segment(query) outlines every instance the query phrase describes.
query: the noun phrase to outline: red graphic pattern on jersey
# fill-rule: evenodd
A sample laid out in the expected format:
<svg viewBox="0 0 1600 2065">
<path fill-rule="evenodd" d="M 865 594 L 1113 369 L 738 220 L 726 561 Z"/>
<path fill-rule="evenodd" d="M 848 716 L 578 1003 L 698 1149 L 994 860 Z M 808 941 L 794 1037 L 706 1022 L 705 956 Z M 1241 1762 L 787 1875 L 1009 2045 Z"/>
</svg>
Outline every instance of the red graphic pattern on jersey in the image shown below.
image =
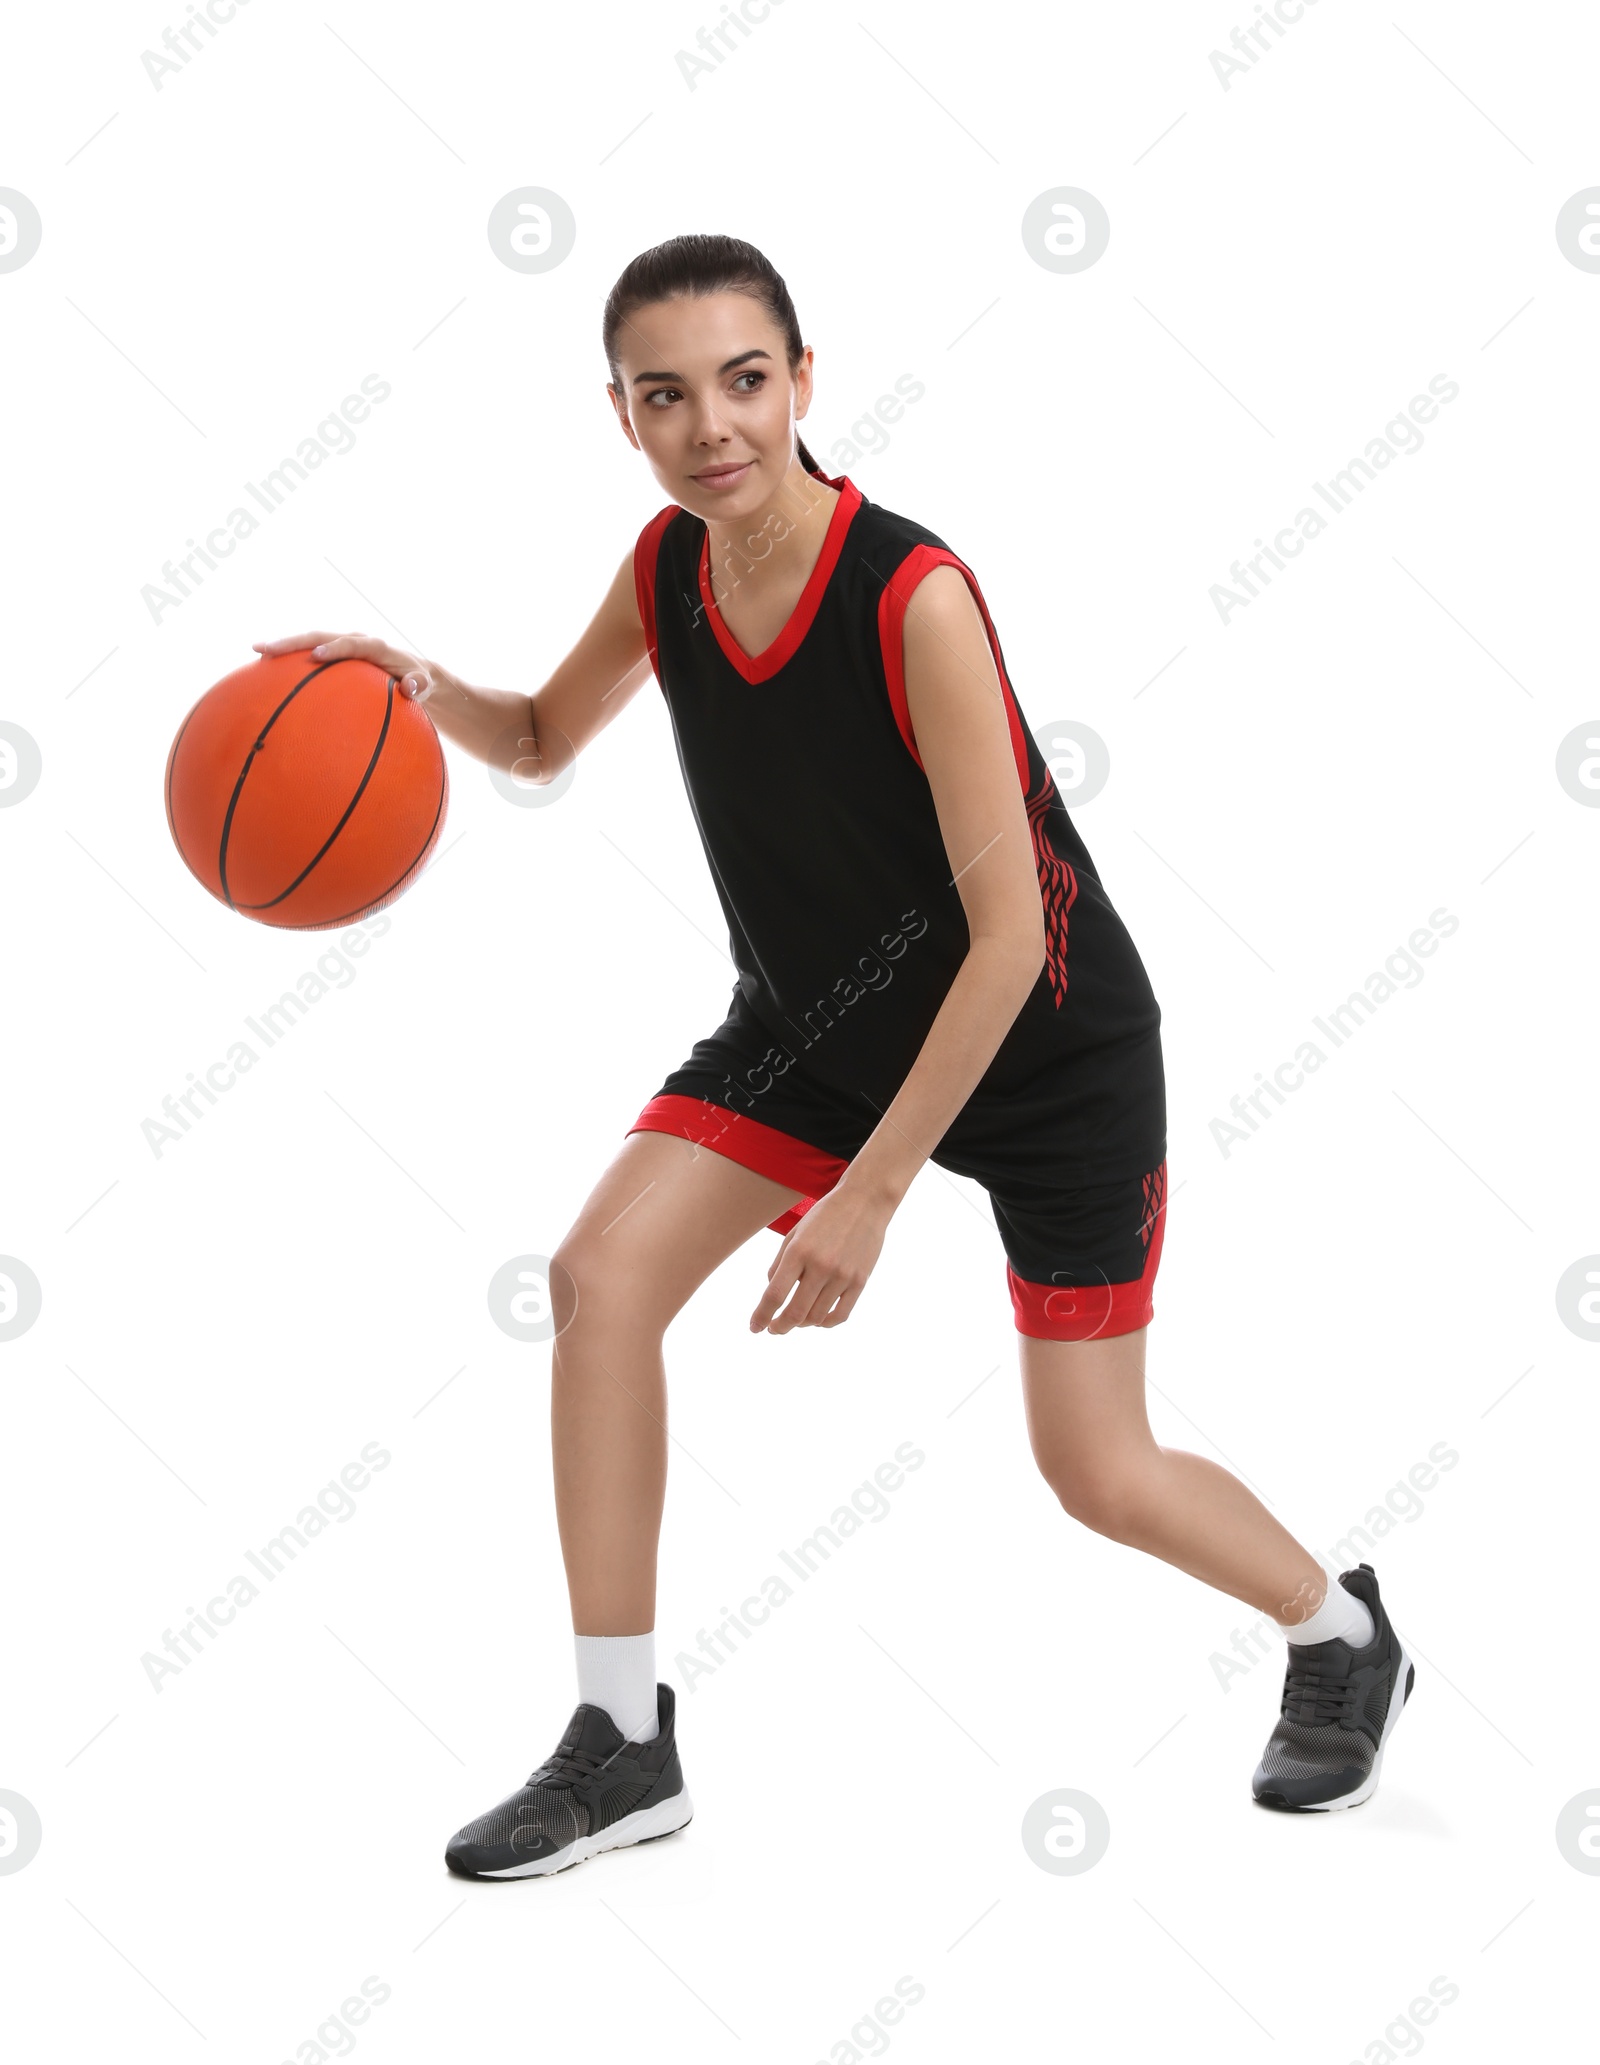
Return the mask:
<svg viewBox="0 0 1600 2065">
<path fill-rule="evenodd" d="M 908 552 L 882 590 L 878 614 L 879 638 L 890 705 L 901 736 L 919 768 L 923 765 L 911 722 L 904 675 L 903 628 L 905 615 L 915 587 L 936 567 L 950 565 L 961 572 L 981 613 L 1002 691 L 1013 752 L 1029 821 L 1042 902 L 1046 936 L 1046 963 L 1057 1010 L 1067 998 L 1067 916 L 1079 894 L 1075 870 L 1054 851 L 1042 820 L 1057 792 L 1047 765 L 1037 795 L 1026 795 L 1029 760 L 1025 728 L 1005 668 L 998 639 L 982 591 L 969 567 L 950 551 L 921 543 Z"/>
<path fill-rule="evenodd" d="M 1142 1178 L 1145 1212 L 1139 1231 L 1141 1241 L 1147 1248 L 1166 1201 L 1166 1164 L 1165 1159 L 1157 1168 Z"/>
<path fill-rule="evenodd" d="M 1067 994 L 1068 914 L 1079 893 L 1075 871 L 1052 849 L 1042 821 L 1054 794 L 1054 784 L 1047 766 L 1038 793 L 1025 799 L 1032 836 L 1042 900 L 1046 934 L 1046 964 L 1056 1005 L 1059 1010 Z"/>
</svg>

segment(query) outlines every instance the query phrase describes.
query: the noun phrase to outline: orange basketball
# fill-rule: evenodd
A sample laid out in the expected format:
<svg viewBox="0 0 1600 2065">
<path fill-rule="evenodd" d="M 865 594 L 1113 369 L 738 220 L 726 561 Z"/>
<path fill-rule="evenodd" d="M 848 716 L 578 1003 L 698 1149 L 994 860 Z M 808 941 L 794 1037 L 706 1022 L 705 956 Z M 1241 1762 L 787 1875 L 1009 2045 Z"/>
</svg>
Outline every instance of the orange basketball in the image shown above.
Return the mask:
<svg viewBox="0 0 1600 2065">
<path fill-rule="evenodd" d="M 165 797 L 169 830 L 186 865 L 208 891 L 243 916 L 271 926 L 301 930 L 331 929 L 374 913 L 396 899 L 416 878 L 444 827 L 448 798 L 447 765 L 437 733 L 422 707 L 400 692 L 398 680 L 370 661 L 349 658 L 318 663 L 303 651 L 257 659 L 219 681 L 193 705 L 173 741 L 166 764 Z"/>
</svg>

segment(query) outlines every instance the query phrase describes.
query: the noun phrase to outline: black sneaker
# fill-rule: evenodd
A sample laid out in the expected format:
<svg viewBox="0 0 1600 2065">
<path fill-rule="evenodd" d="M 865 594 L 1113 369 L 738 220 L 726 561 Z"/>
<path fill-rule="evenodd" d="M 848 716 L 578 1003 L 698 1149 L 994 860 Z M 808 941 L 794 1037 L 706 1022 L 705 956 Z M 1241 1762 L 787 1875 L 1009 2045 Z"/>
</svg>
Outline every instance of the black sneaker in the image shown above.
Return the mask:
<svg viewBox="0 0 1600 2065">
<path fill-rule="evenodd" d="M 1371 1642 L 1359 1649 L 1338 1638 L 1303 1646 L 1290 1643 L 1279 1717 L 1251 1783 L 1255 1800 L 1266 1807 L 1292 1811 L 1319 1811 L 1351 1807 L 1368 1799 L 1376 1788 L 1385 1747 L 1414 1684 L 1415 1670 L 1385 1611 L 1371 1565 L 1339 1573 L 1338 1582 L 1369 1609 L 1375 1628 Z"/>
<path fill-rule="evenodd" d="M 657 1686 L 658 1736 L 646 1742 L 625 1741 L 607 1710 L 592 1704 L 578 1704 L 554 1753 L 531 1774 L 525 1786 L 458 1831 L 448 1843 L 444 1859 L 452 1872 L 476 1878 L 505 1878 L 552 1874 L 603 1851 L 667 1835 L 689 1824 L 693 1811 L 675 1744 L 673 1687 L 661 1681 Z"/>
</svg>

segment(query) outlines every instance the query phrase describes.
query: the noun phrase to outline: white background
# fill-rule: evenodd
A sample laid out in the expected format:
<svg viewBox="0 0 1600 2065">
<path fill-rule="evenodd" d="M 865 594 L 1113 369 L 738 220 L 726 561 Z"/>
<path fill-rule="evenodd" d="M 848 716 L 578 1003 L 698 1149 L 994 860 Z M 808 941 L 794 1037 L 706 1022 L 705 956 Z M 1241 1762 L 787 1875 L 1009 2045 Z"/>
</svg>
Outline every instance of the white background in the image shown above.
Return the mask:
<svg viewBox="0 0 1600 2065">
<path fill-rule="evenodd" d="M 1595 314 L 1600 281 L 1557 248 L 1557 209 L 1594 182 L 1596 26 L 1579 8 L 1320 4 L 1223 89 L 1226 8 L 854 10 L 788 0 L 691 89 L 675 57 L 721 9 L 314 8 L 254 0 L 157 91 L 140 60 L 178 15 L 100 4 L 24 11 L 9 27 L 0 176 L 40 210 L 42 247 L 0 283 L 5 409 L 6 719 L 37 740 L 44 777 L 0 822 L 10 999 L 1 1242 L 43 1285 L 38 1323 L 0 1347 L 7 1631 L 0 1783 L 40 1816 L 38 1856 L 0 1881 L 4 2031 L 19 2057 L 425 2059 L 451 2053 L 820 2060 L 1038 2055 L 1498 2059 L 1578 2026 L 1575 1969 L 1600 1890 L 1556 1845 L 1558 1811 L 1598 1783 L 1587 1573 L 1597 1350 L 1557 1310 L 1558 1279 L 1593 1250 L 1594 813 L 1556 780 L 1560 742 L 1597 718 L 1592 636 Z M 982 581 L 1029 724 L 1092 726 L 1112 775 L 1076 819 L 1162 1002 L 1173 1188 L 1148 1358 L 1157 1437 L 1231 1462 L 1323 1553 L 1442 1443 L 1460 1458 L 1371 1554 L 1419 1677 L 1373 1802 L 1332 1818 L 1265 1814 L 1248 1793 L 1281 1687 L 1281 1651 L 1219 1684 L 1250 1609 L 1067 1521 L 1028 1458 L 1002 1252 L 981 1190 L 925 1168 L 847 1327 L 749 1336 L 776 1236 L 759 1234 L 708 1283 L 668 1334 L 673 1444 L 657 1635 L 697 1816 L 681 1837 L 510 1887 L 449 1878 L 443 1843 L 551 1750 L 575 1697 L 548 1454 L 548 1357 L 495 1327 L 485 1287 L 509 1257 L 551 1252 L 639 1108 L 725 1008 L 733 972 L 657 689 L 648 683 L 550 808 L 516 808 L 458 751 L 440 851 L 355 971 L 179 1142 L 155 1155 L 140 1129 L 331 944 L 241 922 L 185 872 L 161 809 L 166 749 L 193 700 L 265 638 L 316 628 L 383 631 L 483 684 L 537 687 L 664 496 L 610 419 L 598 325 L 608 286 L 640 248 L 691 228 L 748 236 L 785 274 L 817 361 L 808 439 L 822 466 L 941 535 Z M 393 394 L 277 514 L 158 624 L 140 594 L 372 372 Z M 1460 394 L 1325 533 L 1225 626 L 1208 593 L 1442 373 Z M 908 1440 L 927 1461 L 733 1659 L 689 1689 L 675 1661 Z M 393 1458 L 303 1556 L 158 1692 L 140 1662 L 372 1442 Z M 1320 1072 L 1225 1153 L 1212 1126 L 1442 906 L 1460 926 Z M 577 246 L 546 275 L 509 270 L 485 236 L 493 203 L 526 184 L 567 198 Z M 1023 246 L 1024 208 L 1068 184 L 1109 210 L 1110 249 L 1083 274 L 1046 271 Z M 1067 1786 L 1103 1805 L 1111 1846 L 1085 1874 L 1040 1871 L 1019 1836 L 1030 1803 Z M 905 373 L 927 387 L 880 447 L 842 464 L 839 439 Z M 328 2020 L 371 1974 L 389 1996 L 353 2033 Z M 903 1976 L 925 1992 L 893 2028 L 863 2020 Z M 1396 2021 L 1439 1978 L 1459 1992 L 1426 2029 Z"/>
</svg>

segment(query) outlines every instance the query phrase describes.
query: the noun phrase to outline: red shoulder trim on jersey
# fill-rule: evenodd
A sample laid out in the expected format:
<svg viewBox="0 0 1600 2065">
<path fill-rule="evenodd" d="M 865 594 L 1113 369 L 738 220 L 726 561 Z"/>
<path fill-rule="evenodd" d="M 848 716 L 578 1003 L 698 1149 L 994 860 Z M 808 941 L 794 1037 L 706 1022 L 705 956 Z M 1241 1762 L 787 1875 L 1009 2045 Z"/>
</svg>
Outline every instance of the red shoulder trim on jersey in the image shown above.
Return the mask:
<svg viewBox="0 0 1600 2065">
<path fill-rule="evenodd" d="M 891 708 L 904 742 L 919 768 L 923 766 L 915 741 L 904 677 L 903 624 L 911 596 L 924 577 L 939 566 L 950 565 L 959 568 L 982 615 L 1003 697 L 1015 763 L 1027 813 L 1043 906 L 1046 936 L 1046 966 L 1058 1010 L 1067 995 L 1068 914 L 1076 900 L 1078 885 L 1074 869 L 1056 853 L 1045 832 L 1044 817 L 1056 789 L 1047 763 L 1038 793 L 1028 795 L 1029 762 L 1025 729 L 1002 659 L 998 638 L 981 591 L 972 570 L 949 551 L 920 543 L 908 553 L 885 587 L 879 601 L 879 635 Z"/>
<path fill-rule="evenodd" d="M 1022 722 L 1003 662 L 998 638 L 977 580 L 970 569 L 950 551 L 918 543 L 898 566 L 879 599 L 879 633 L 891 707 L 905 744 L 920 768 L 922 764 L 915 740 L 905 689 L 903 641 L 904 617 L 914 591 L 927 574 L 943 565 L 955 566 L 962 573 L 982 615 L 1003 696 L 1015 761 L 1024 792 L 1028 782 L 1028 760 Z"/>
<path fill-rule="evenodd" d="M 654 517 L 641 533 L 634 548 L 633 563 L 637 604 L 644 629 L 650 663 L 659 683 L 655 605 L 657 564 L 661 539 L 667 525 L 680 511 L 680 504 L 669 504 Z"/>
<path fill-rule="evenodd" d="M 814 619 L 828 581 L 840 556 L 848 527 L 862 501 L 861 491 L 844 475 L 836 479 L 819 473 L 816 477 L 838 490 L 838 499 L 831 514 L 822 549 L 793 612 L 775 640 L 754 658 L 743 652 L 724 623 L 713 594 L 709 572 L 709 527 L 703 533 L 699 559 L 699 588 L 703 606 L 722 651 L 747 682 L 760 683 L 772 677 L 794 655 Z"/>
</svg>

